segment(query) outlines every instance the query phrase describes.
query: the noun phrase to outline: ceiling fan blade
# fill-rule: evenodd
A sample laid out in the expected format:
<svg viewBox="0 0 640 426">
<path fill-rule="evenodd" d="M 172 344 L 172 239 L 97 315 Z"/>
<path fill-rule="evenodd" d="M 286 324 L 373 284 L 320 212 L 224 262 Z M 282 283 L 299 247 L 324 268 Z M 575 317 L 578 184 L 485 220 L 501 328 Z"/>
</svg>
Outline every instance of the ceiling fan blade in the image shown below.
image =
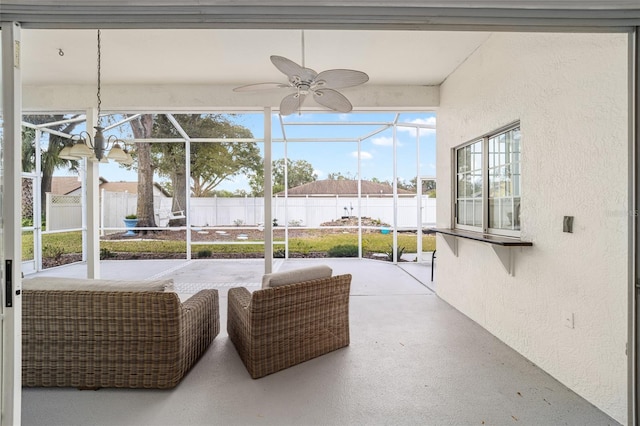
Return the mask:
<svg viewBox="0 0 640 426">
<path fill-rule="evenodd" d="M 352 111 L 352 105 L 346 97 L 340 93 L 332 89 L 321 89 L 314 91 L 314 100 L 318 103 L 332 110 L 339 112 L 346 113 Z"/>
<path fill-rule="evenodd" d="M 327 70 L 320 73 L 316 76 L 316 83 L 320 88 L 320 86 L 333 89 L 337 89 L 355 86 L 362 84 L 368 81 L 369 77 L 366 73 L 359 71 L 347 69 L 330 69 L 332 70 Z"/>
<path fill-rule="evenodd" d="M 307 95 L 299 93 L 294 93 L 287 96 L 281 101 L 280 108 L 280 115 L 284 116 L 289 115 L 293 113 L 301 107 Z"/>
<path fill-rule="evenodd" d="M 272 55 L 270 58 L 275 67 L 290 78 L 288 79 L 291 80 L 296 76 L 300 77 L 301 80 L 313 80 L 317 76 L 317 72 L 309 68 L 305 68 L 286 58 L 280 56 Z"/>
<path fill-rule="evenodd" d="M 269 90 L 283 88 L 287 88 L 292 87 L 288 84 L 266 82 L 268 83 L 261 83 L 245 85 L 237 87 L 232 90 L 235 92 L 241 92 L 261 90 Z"/>
</svg>

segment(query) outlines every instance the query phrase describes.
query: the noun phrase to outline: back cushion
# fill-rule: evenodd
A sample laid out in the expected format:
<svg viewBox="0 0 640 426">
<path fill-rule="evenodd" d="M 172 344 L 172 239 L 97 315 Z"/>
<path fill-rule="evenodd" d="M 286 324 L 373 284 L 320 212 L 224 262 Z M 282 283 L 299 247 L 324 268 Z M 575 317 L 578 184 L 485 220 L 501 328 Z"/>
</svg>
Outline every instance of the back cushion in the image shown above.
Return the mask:
<svg viewBox="0 0 640 426">
<path fill-rule="evenodd" d="M 36 277 L 29 279 L 25 279 L 22 286 L 23 290 L 62 290 L 73 291 L 77 290 L 96 291 L 126 292 L 149 291 L 174 291 L 174 284 L 172 279 L 150 280 L 114 280 L 71 278 L 59 277 Z"/>
<path fill-rule="evenodd" d="M 262 289 L 313 280 L 327 278 L 331 277 L 332 269 L 325 265 L 318 265 L 294 270 L 268 274 L 264 274 L 262 281 Z"/>
</svg>

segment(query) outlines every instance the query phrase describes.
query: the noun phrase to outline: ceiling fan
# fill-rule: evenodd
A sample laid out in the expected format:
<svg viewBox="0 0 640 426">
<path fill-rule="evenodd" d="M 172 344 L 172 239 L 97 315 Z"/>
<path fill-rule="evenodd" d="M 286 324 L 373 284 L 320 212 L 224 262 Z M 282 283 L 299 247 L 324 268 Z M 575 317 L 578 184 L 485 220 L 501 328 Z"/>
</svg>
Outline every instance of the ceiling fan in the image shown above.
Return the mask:
<svg viewBox="0 0 640 426">
<path fill-rule="evenodd" d="M 336 90 L 359 85 L 366 82 L 370 79 L 366 73 L 359 71 L 347 69 L 330 69 L 319 73 L 304 66 L 304 31 L 302 37 L 302 66 L 284 57 L 273 55 L 270 58 L 274 66 L 288 77 L 288 83 L 260 83 L 246 85 L 234 88 L 234 92 L 241 92 L 258 90 L 279 89 L 295 90 L 283 98 L 280 104 L 280 115 L 285 116 L 291 114 L 300 108 L 309 94 L 317 103 L 331 110 L 344 113 L 352 111 L 352 104 L 345 96 Z"/>
</svg>

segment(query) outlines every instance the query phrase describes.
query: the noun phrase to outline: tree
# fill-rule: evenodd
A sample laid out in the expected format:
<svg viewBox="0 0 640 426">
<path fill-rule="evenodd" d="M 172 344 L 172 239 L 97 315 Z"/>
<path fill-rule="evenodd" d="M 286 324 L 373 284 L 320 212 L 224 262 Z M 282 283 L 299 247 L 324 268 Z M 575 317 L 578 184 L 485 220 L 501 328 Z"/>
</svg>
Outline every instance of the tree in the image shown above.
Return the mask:
<svg viewBox="0 0 640 426">
<path fill-rule="evenodd" d="M 156 227 L 153 199 L 153 180 L 155 165 L 152 160 L 151 154 L 152 144 L 147 142 L 136 143 L 136 156 L 138 164 L 138 187 L 137 210 L 138 226 L 143 227 Z M 153 128 L 154 119 L 154 115 L 150 114 L 145 114 L 137 117 L 129 122 L 135 139 L 147 139 L 151 137 Z M 146 231 L 141 232 L 146 234 Z"/>
<path fill-rule="evenodd" d="M 330 180 L 355 180 L 358 178 L 354 175 L 349 172 L 344 173 L 346 174 L 342 174 L 342 172 L 333 172 L 328 174 L 327 179 Z"/>
<path fill-rule="evenodd" d="M 413 192 L 417 192 L 417 179 L 418 178 L 414 177 L 408 181 L 399 179 L 398 177 L 397 184 L 398 189 L 402 189 Z M 431 196 L 435 197 L 435 188 L 436 184 L 435 179 L 429 179 L 423 180 L 422 187 L 422 194 L 428 194 Z M 392 186 L 392 181 L 388 180 L 383 181 L 375 177 L 371 179 L 371 182 L 384 184 Z"/>
<path fill-rule="evenodd" d="M 238 174 L 259 168 L 261 157 L 256 142 L 232 142 L 238 138 L 252 138 L 251 132 L 245 127 L 232 123 L 228 117 L 220 114 L 183 114 L 173 116 L 181 128 L 180 132 L 166 115 L 149 116 L 144 122 L 144 131 L 140 130 L 142 116 L 131 123 L 136 139 L 140 133 L 153 138 L 184 138 L 183 130 L 190 138 L 228 138 L 231 142 L 191 143 L 190 170 L 190 193 L 196 196 L 210 196 L 214 194 L 214 188 L 227 178 Z M 147 173 L 157 172 L 162 176 L 167 176 L 171 180 L 165 187 L 170 188 L 173 194 L 172 211 L 184 210 L 186 203 L 188 178 L 186 173 L 185 160 L 186 150 L 185 143 L 173 142 L 161 143 L 139 144 L 133 155 L 138 161 L 139 169 L 148 168 Z M 185 219 L 172 219 L 168 225 L 172 226 L 185 225 Z M 153 209 L 153 201 L 152 197 L 144 202 Z M 149 177 L 149 188 L 152 194 L 153 184 Z"/>
<path fill-rule="evenodd" d="M 293 188 L 311 182 L 316 181 L 318 176 L 313 167 L 307 160 L 295 160 L 287 159 L 287 184 L 288 188 Z M 272 193 L 276 193 L 284 191 L 285 163 L 284 159 L 280 159 L 272 161 L 272 169 L 273 189 Z M 250 176 L 249 182 L 253 196 L 264 196 L 264 171 L 262 168 L 257 170 L 254 174 Z"/>
<path fill-rule="evenodd" d="M 402 180 L 398 177 L 397 184 L 398 189 L 402 189 L 413 192 L 416 192 L 417 186 L 416 181 L 417 183 L 417 180 L 414 176 L 409 182 Z"/>
<path fill-rule="evenodd" d="M 422 187 L 422 194 L 426 194 L 433 198 L 435 198 L 436 194 L 436 180 L 432 178 L 431 179 L 423 180 Z M 417 178 L 412 178 L 412 182 L 415 186 L 416 179 Z"/>
<path fill-rule="evenodd" d="M 229 139 L 229 142 L 195 142 L 190 144 L 191 154 L 190 162 L 191 194 L 196 197 L 205 197 L 214 195 L 214 190 L 224 179 L 243 173 L 251 172 L 260 168 L 261 158 L 256 142 L 235 142 L 233 139 L 254 137 L 249 129 L 231 122 L 228 116 L 217 114 L 191 114 L 173 116 L 184 132 L 192 138 L 216 138 Z M 171 179 L 171 185 L 174 190 L 174 209 L 179 209 L 177 204 L 186 205 L 186 194 L 185 143 L 160 143 L 153 146 L 159 173 Z M 159 138 L 183 137 L 166 116 L 159 116 L 155 124 L 154 135 Z"/>
<path fill-rule="evenodd" d="M 46 193 L 51 191 L 53 172 L 59 168 L 68 167 L 71 169 L 75 169 L 79 166 L 77 161 L 64 160 L 59 158 L 59 154 L 69 139 L 53 134 L 49 134 L 49 143 L 42 147 L 41 158 L 41 197 L 40 202 L 43 207 L 46 202 Z M 22 151 L 22 163 L 23 171 L 28 172 L 33 171 L 35 164 L 35 131 L 31 129 L 25 129 L 22 133 L 23 138 Z M 33 124 L 41 124 L 58 122 L 70 118 L 63 115 L 26 115 L 23 120 Z M 60 124 L 52 126 L 48 126 L 49 129 L 58 131 L 70 135 L 78 124 L 72 121 L 72 123 Z"/>
</svg>

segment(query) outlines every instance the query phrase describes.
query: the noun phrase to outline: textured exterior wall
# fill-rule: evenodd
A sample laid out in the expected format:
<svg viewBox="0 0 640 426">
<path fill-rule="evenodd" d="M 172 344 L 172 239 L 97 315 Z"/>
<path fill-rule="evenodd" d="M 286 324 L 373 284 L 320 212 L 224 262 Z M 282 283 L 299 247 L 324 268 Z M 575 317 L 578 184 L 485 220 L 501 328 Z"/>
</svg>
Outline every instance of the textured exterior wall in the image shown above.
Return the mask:
<svg viewBox="0 0 640 426">
<path fill-rule="evenodd" d="M 509 276 L 489 246 L 469 240 L 459 240 L 459 255 L 455 257 L 442 238 L 438 236 L 437 289 L 441 297 L 569 387 L 620 422 L 625 423 L 627 415 L 627 358 L 625 354 L 628 328 L 627 307 L 628 269 L 628 163 L 627 34 L 516 34 L 498 33 L 491 36 L 441 87 L 441 106 L 438 117 L 437 173 L 438 177 L 437 223 L 441 227 L 451 227 L 452 148 L 514 121 L 521 120 L 522 142 L 522 239 L 533 242 L 533 247 L 515 250 L 515 277 Z M 563 215 L 574 215 L 574 233 L 562 233 Z M 563 326 L 563 312 L 574 313 L 575 328 Z"/>
</svg>

